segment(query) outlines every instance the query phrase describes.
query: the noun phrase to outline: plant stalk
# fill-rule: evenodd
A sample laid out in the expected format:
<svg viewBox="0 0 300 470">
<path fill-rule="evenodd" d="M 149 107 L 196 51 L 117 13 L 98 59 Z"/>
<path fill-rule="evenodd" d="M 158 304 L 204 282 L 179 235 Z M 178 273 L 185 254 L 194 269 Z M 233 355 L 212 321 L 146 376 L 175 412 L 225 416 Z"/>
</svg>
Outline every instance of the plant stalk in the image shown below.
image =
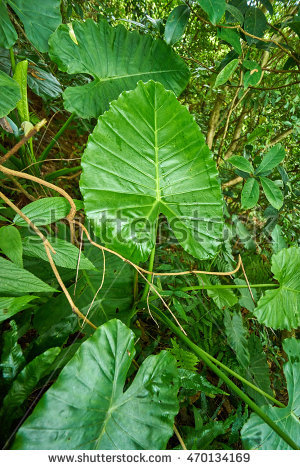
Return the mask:
<svg viewBox="0 0 300 470">
<path fill-rule="evenodd" d="M 223 285 L 219 284 L 221 285 L 209 285 L 189 286 L 180 288 L 177 290 L 186 291 L 203 290 L 205 289 L 209 290 L 220 289 L 239 289 L 244 288 L 248 289 L 248 288 L 247 284 L 243 285 Z M 249 286 L 252 288 L 267 288 L 265 287 L 272 288 L 280 287 L 276 284 L 253 284 Z"/>
<path fill-rule="evenodd" d="M 76 114 L 77 113 L 73 112 L 59 130 L 48 145 L 41 154 L 38 158 L 38 162 L 43 162 L 47 157 L 52 148 L 57 142 L 60 137 L 65 131 L 76 115 Z"/>
<path fill-rule="evenodd" d="M 15 57 L 13 48 L 12 46 L 9 50 L 10 56 L 11 66 L 12 72 L 14 75 L 16 63 L 15 62 Z"/>
<path fill-rule="evenodd" d="M 156 220 L 155 239 L 155 243 L 150 255 L 149 263 L 148 267 L 148 271 L 153 272 L 154 261 L 155 257 L 156 243 L 157 232 L 158 226 L 158 220 Z M 145 301 L 147 297 L 149 292 L 150 286 L 148 283 L 146 283 L 144 289 L 141 299 L 141 301 Z M 152 275 L 150 274 L 147 275 L 147 279 L 151 284 L 152 280 Z"/>
<path fill-rule="evenodd" d="M 205 352 L 201 348 L 196 345 L 177 327 L 173 323 L 166 315 L 155 306 L 151 305 L 151 308 L 154 315 L 157 318 L 170 328 L 204 363 L 219 377 L 224 381 L 229 388 L 233 391 L 267 424 L 291 447 L 296 450 L 300 450 L 296 443 L 265 413 L 260 409 L 258 405 L 247 396 L 238 386 L 234 384 L 228 376 L 224 373 L 213 363 Z"/>
</svg>

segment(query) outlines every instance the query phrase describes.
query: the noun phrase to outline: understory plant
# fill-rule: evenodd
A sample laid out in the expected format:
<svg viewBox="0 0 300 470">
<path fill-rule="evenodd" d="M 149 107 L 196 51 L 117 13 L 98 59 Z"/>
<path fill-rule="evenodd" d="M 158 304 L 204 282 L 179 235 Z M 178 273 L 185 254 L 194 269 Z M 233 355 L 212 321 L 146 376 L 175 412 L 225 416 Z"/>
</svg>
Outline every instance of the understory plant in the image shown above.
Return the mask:
<svg viewBox="0 0 300 470">
<path fill-rule="evenodd" d="M 4 50 L 0 58 L 0 116 L 5 137 L 0 160 L 0 297 L 1 355 L 0 362 L 2 447 L 16 449 L 255 449 L 299 449 L 299 342 L 294 335 L 300 319 L 300 250 L 294 238 L 289 240 L 279 224 L 280 210 L 288 209 L 294 195 L 282 164 L 286 156 L 283 144 L 271 142 L 268 149 L 249 145 L 265 132 L 250 136 L 241 151 L 225 149 L 232 115 L 262 80 L 266 63 L 258 63 L 264 40 L 296 62 L 293 39 L 298 19 L 295 10 L 280 27 L 293 31 L 290 48 L 275 38 L 265 15 L 274 15 L 271 2 L 262 2 L 262 8 L 232 1 L 197 1 L 177 5 L 163 22 L 145 17 L 139 32 L 113 22 L 108 13 L 93 15 L 93 5 L 86 6 L 88 14 L 70 2 L 46 2 L 38 13 L 30 11 L 23 1 L 0 1 L 0 45 Z M 207 129 L 203 129 L 201 113 L 194 113 L 188 100 L 192 77 L 178 42 L 184 37 L 192 13 L 201 18 L 230 49 L 206 87 L 217 90 L 223 86 L 237 88 L 232 103 L 223 118 L 218 150 L 214 145 L 220 113 L 218 95 Z M 45 173 L 53 147 L 65 136 L 74 122 L 84 123 L 89 135 L 85 148 L 80 148 L 80 164 Z M 50 141 L 42 146 L 40 136 L 47 122 L 30 115 L 32 91 L 45 99 L 45 108 L 55 99 L 70 114 Z M 249 234 L 250 210 L 258 205 L 260 183 L 269 205 L 265 210 L 271 219 L 268 234 L 262 230 L 261 241 Z M 37 50 L 40 63 L 32 61 L 16 43 L 19 39 L 11 21 L 22 22 L 32 49 Z M 242 188 L 237 199 L 231 190 L 232 184 L 221 184 L 221 176 L 234 168 Z M 68 179 L 52 182 L 80 170 L 79 186 L 72 187 Z M 37 36 L 35 21 L 29 29 L 28 18 L 37 18 L 42 32 Z M 19 190 L 16 196 L 7 185 L 7 179 Z M 282 179 L 275 182 L 269 176 L 274 173 Z M 244 223 L 241 216 L 246 209 L 248 220 Z M 230 211 L 237 204 L 237 217 Z M 261 227 L 255 212 L 252 219 Z"/>
</svg>

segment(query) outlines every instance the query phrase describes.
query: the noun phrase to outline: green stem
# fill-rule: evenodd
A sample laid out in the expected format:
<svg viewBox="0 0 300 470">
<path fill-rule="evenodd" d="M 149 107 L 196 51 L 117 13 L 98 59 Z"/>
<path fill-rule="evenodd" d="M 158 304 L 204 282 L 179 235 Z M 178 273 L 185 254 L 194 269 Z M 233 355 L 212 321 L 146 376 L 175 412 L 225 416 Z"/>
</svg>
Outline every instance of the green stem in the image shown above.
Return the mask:
<svg viewBox="0 0 300 470">
<path fill-rule="evenodd" d="M 156 220 L 156 225 L 155 234 L 156 232 L 155 239 L 155 243 L 150 255 L 149 263 L 148 267 L 148 271 L 154 272 L 153 271 L 154 262 L 155 256 L 156 244 L 156 240 L 158 225 L 158 220 Z M 145 301 L 149 292 L 150 286 L 148 283 L 146 283 L 144 289 L 141 299 L 141 301 Z M 152 280 L 152 275 L 150 274 L 147 275 L 147 279 L 150 283 Z"/>
<path fill-rule="evenodd" d="M 260 409 L 258 405 L 247 396 L 238 386 L 234 384 L 228 376 L 224 373 L 212 362 L 207 354 L 201 348 L 196 345 L 177 327 L 173 323 L 166 315 L 155 306 L 151 305 L 151 309 L 154 315 L 155 316 L 166 325 L 189 347 L 211 370 L 226 383 L 228 387 L 232 390 L 267 424 L 291 447 L 296 450 L 300 449 L 295 442 L 265 413 Z"/>
<path fill-rule="evenodd" d="M 77 166 L 70 168 L 66 168 L 60 169 L 51 173 L 50 173 L 45 176 L 45 180 L 47 181 L 51 181 L 56 178 L 72 173 L 76 172 L 81 170 L 81 166 Z"/>
<path fill-rule="evenodd" d="M 16 67 L 15 60 L 15 59 L 13 47 L 12 46 L 9 50 L 10 56 L 11 66 L 13 74 L 14 74 L 15 70 L 15 65 Z"/>
<path fill-rule="evenodd" d="M 38 161 L 43 162 L 47 157 L 49 153 L 52 148 L 57 142 L 59 138 L 65 131 L 76 115 L 76 114 L 77 113 L 73 112 L 59 130 L 48 145 L 41 154 L 38 159 Z"/>
<path fill-rule="evenodd" d="M 245 283 L 245 285 L 223 285 L 219 284 L 221 285 L 206 285 L 192 286 L 188 286 L 181 288 L 176 289 L 178 290 L 185 291 L 189 291 L 208 289 L 206 290 L 221 289 L 239 289 L 244 288 L 248 289 L 248 287 Z M 254 284 L 250 285 L 250 288 L 262 288 L 269 287 L 273 288 L 280 287 L 276 284 Z"/>
</svg>

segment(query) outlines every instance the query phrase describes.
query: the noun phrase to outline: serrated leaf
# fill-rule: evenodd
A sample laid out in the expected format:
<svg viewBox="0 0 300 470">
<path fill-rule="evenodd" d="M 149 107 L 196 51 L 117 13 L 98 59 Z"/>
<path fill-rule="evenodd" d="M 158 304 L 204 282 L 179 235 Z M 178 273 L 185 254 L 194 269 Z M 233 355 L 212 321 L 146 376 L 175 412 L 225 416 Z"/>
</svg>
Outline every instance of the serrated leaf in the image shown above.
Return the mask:
<svg viewBox="0 0 300 470">
<path fill-rule="evenodd" d="M 278 210 L 282 207 L 283 203 L 283 195 L 281 191 L 275 183 L 271 180 L 265 177 L 260 176 L 260 180 L 262 184 L 263 190 L 267 199 L 274 208 Z"/>
<path fill-rule="evenodd" d="M 239 62 L 239 59 L 233 59 L 223 68 L 217 76 L 214 87 L 220 86 L 226 83 L 231 77 L 235 71 L 238 66 Z"/>
<path fill-rule="evenodd" d="M 185 107 L 180 104 L 173 93 L 164 89 L 160 83 L 151 81 L 146 84 L 140 82 L 135 90 L 122 94 L 117 101 L 113 102 L 109 111 L 99 118 L 98 123 L 90 137 L 82 159 L 83 170 L 80 181 L 80 187 L 84 200 L 87 217 L 94 223 L 95 232 L 108 246 L 134 262 L 139 262 L 147 259 L 154 245 L 156 236 L 156 219 L 161 212 L 167 217 L 171 227 L 184 249 L 196 257 L 202 259 L 212 257 L 220 241 L 223 223 L 220 187 L 215 164 L 198 126 Z M 214 224 L 208 223 L 213 218 Z"/>
<path fill-rule="evenodd" d="M 84 253 L 79 254 L 79 249 L 68 241 L 53 237 L 46 237 L 51 244 L 56 253 L 51 255 L 55 264 L 62 267 L 72 269 L 85 269 L 91 270 L 95 268 L 91 261 L 85 257 Z M 23 245 L 24 255 L 31 257 L 36 257 L 48 262 L 49 260 L 42 240 L 36 236 L 32 236 L 23 239 Z M 78 265 L 79 255 L 80 257 L 80 261 Z"/>
<path fill-rule="evenodd" d="M 228 160 L 232 165 L 244 172 L 249 173 L 254 173 L 254 170 L 252 164 L 245 158 L 241 156 L 237 156 L 235 155 L 231 157 Z"/>
<path fill-rule="evenodd" d="M 0 70 L 0 95 L 1 105 L 0 114 L 0 118 L 7 116 L 16 106 L 21 97 L 21 93 L 20 88 L 18 83 L 5 73 Z"/>
<path fill-rule="evenodd" d="M 23 253 L 22 240 L 19 231 L 15 227 L 11 226 L 4 226 L 0 228 L 0 248 L 5 255 L 14 263 L 18 266 L 22 268 L 23 266 L 23 261 L 22 257 Z"/>
<path fill-rule="evenodd" d="M 225 41 L 230 44 L 239 55 L 243 53 L 242 52 L 240 40 L 240 36 L 237 32 L 232 29 L 221 28 L 219 29 L 218 30 L 218 36 L 221 40 Z"/>
<path fill-rule="evenodd" d="M 245 184 L 242 191 L 241 197 L 242 207 L 246 209 L 248 209 L 252 208 L 257 204 L 259 196 L 259 185 L 257 181 L 253 178 L 249 178 L 245 183 Z"/>
<path fill-rule="evenodd" d="M 15 29 L 11 21 L 10 20 L 7 10 L 6 5 L 1 0 L 0 5 L 0 47 L 7 49 L 11 48 L 15 43 L 16 42 L 18 37 Z"/>
<path fill-rule="evenodd" d="M 197 1 L 201 7 L 207 14 L 209 18 L 209 19 L 214 25 L 220 21 L 223 16 L 225 12 L 226 4 L 225 0 L 197 0 Z"/>
<path fill-rule="evenodd" d="M 37 226 L 48 225 L 57 221 L 67 216 L 71 208 L 69 202 L 65 198 L 61 197 L 53 197 L 49 198 L 45 198 L 39 199 L 29 204 L 22 208 L 22 212 Z M 21 226 L 28 226 L 27 222 L 20 216 L 17 214 L 13 221 L 16 225 Z M 83 202 L 78 200 L 73 200 L 76 206 L 77 210 L 83 209 Z"/>
<path fill-rule="evenodd" d="M 178 411 L 177 393 L 179 388 L 175 361 L 169 353 L 165 351 L 156 356 L 150 356 L 144 361 L 131 385 L 123 391 L 128 370 L 135 354 L 133 333 L 118 320 L 112 320 L 96 330 L 92 337 L 85 341 L 62 371 L 55 383 L 43 396 L 33 412 L 18 431 L 13 449 L 124 449 L 164 449 L 173 432 L 174 418 Z"/>
<path fill-rule="evenodd" d="M 266 405 L 260 408 L 300 446 L 300 423 L 299 419 L 300 413 L 300 376 L 299 372 L 300 352 L 300 341 L 295 338 L 286 338 L 283 343 L 283 348 L 288 356 L 288 360 L 283 367 L 286 379 L 289 398 L 288 405 L 284 408 L 279 408 L 274 406 Z M 277 450 L 291 450 L 290 446 L 276 433 L 256 414 L 252 413 L 250 418 L 242 428 L 241 435 L 243 443 L 246 449 Z"/>
<path fill-rule="evenodd" d="M 260 322 L 272 328 L 286 329 L 290 330 L 299 326 L 300 322 L 300 279 L 299 275 L 300 265 L 300 248 L 296 247 L 290 247 L 282 250 L 278 253 L 272 256 L 272 265 L 271 269 L 274 275 L 274 278 L 278 280 L 280 284 L 279 288 L 266 291 L 260 299 L 254 312 L 254 314 Z"/>
<path fill-rule="evenodd" d="M 74 21 L 72 24 L 77 44 L 71 39 L 68 25 L 61 25 L 49 40 L 51 58 L 62 71 L 72 74 L 84 73 L 93 76 L 94 80 L 86 85 L 74 87 L 68 87 L 63 94 L 65 107 L 71 112 L 75 112 L 80 116 L 86 118 L 97 117 L 108 109 L 110 102 L 117 99 L 121 92 L 134 89 L 139 80 L 147 81 L 153 79 L 159 81 L 178 96 L 186 86 L 189 78 L 189 71 L 183 60 L 162 40 L 156 39 L 149 35 L 141 35 L 136 31 L 129 32 L 121 24 L 113 28 L 104 20 L 100 20 L 98 24 L 88 18 L 85 22 Z"/>
<path fill-rule="evenodd" d="M 13 263 L 7 260 L 0 257 L 0 292 L 2 293 L 16 295 L 14 294 L 33 292 L 55 292 L 55 289 L 54 289 L 42 281 L 37 277 L 28 271 L 17 266 Z"/>
<path fill-rule="evenodd" d="M 25 295 L 27 296 L 15 297 L 0 297 L 0 323 L 15 315 L 15 314 L 24 309 L 24 306 L 26 309 L 30 307 L 31 306 L 27 304 L 31 301 L 39 297 L 35 296 Z"/>
<path fill-rule="evenodd" d="M 258 8 L 251 6 L 247 9 L 245 16 L 244 28 L 246 32 L 259 38 L 263 37 L 263 35 L 267 27 L 267 21 L 265 16 L 262 11 Z M 248 44 L 252 44 L 257 42 L 259 40 L 246 35 L 246 37 Z"/>
<path fill-rule="evenodd" d="M 62 20 L 60 12 L 60 0 L 43 0 L 42 2 L 39 0 L 14 0 L 7 0 L 8 5 L 11 7 L 22 22 L 24 26 L 25 32 L 28 38 L 40 52 L 48 52 L 48 41 L 49 37 L 55 30 Z"/>
<path fill-rule="evenodd" d="M 273 169 L 284 159 L 285 155 L 285 151 L 284 147 L 281 146 L 281 144 L 277 144 L 271 148 L 263 158 L 262 162 L 260 164 L 256 170 L 256 174 L 259 175 L 264 174 L 271 171 Z"/>
<path fill-rule="evenodd" d="M 247 368 L 250 359 L 249 352 L 248 348 L 247 331 L 243 324 L 243 320 L 240 312 L 230 312 L 229 310 L 225 310 L 224 315 L 224 321 L 225 331 L 229 345 L 234 351 L 236 355 L 238 362 L 245 368 Z"/>
<path fill-rule="evenodd" d="M 190 8 L 186 5 L 180 5 L 175 7 L 172 11 L 168 17 L 166 22 L 164 34 L 164 38 L 167 44 L 172 45 L 179 41 L 184 33 L 186 27 L 189 19 L 190 13 Z"/>
</svg>

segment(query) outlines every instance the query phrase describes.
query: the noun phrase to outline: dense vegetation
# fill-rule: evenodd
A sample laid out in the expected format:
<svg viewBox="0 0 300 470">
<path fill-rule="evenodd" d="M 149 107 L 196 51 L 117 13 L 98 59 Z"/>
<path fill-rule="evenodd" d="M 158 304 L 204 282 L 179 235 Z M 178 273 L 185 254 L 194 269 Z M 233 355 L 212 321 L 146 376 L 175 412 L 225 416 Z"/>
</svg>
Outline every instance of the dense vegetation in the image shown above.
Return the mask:
<svg viewBox="0 0 300 470">
<path fill-rule="evenodd" d="M 300 444 L 299 371 L 300 343 L 296 336 L 300 313 L 299 187 L 297 143 L 299 132 L 300 19 L 297 0 L 196 0 L 192 1 L 46 0 L 0 0 L 0 385 L 1 448 L 9 449 L 297 449 Z"/>
</svg>

